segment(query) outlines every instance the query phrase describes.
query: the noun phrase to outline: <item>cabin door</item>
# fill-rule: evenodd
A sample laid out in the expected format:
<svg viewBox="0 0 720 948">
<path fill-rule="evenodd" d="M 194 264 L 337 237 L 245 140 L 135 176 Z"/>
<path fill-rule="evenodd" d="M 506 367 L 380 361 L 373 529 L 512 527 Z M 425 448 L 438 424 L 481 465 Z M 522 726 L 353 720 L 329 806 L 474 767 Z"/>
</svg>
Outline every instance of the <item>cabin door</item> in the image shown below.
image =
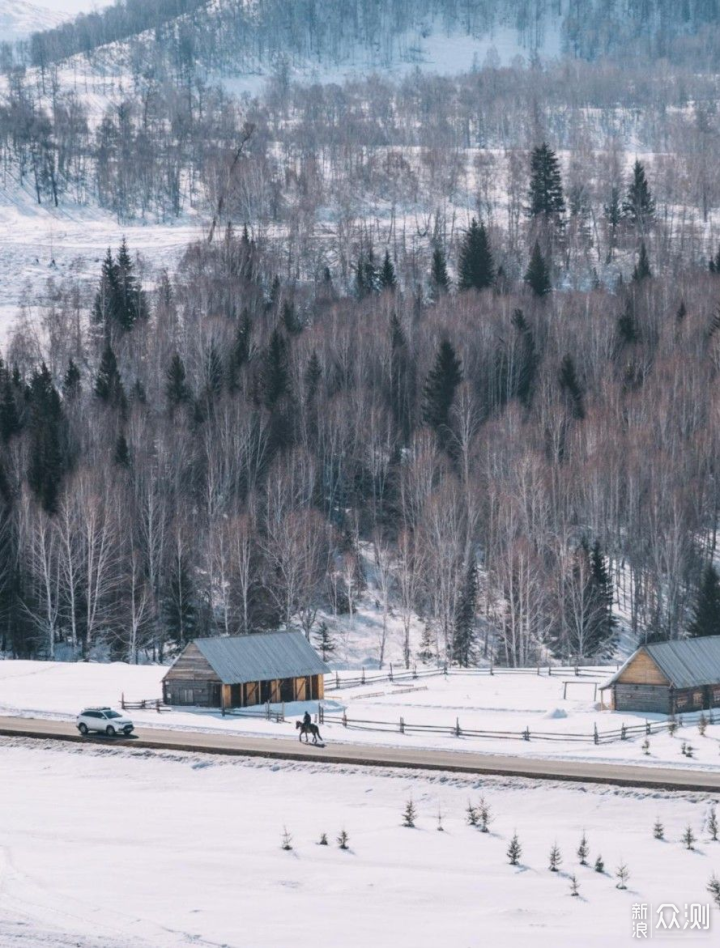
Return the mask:
<svg viewBox="0 0 720 948">
<path fill-rule="evenodd" d="M 209 707 L 221 707 L 221 683 L 210 683 L 209 690 Z"/>
</svg>

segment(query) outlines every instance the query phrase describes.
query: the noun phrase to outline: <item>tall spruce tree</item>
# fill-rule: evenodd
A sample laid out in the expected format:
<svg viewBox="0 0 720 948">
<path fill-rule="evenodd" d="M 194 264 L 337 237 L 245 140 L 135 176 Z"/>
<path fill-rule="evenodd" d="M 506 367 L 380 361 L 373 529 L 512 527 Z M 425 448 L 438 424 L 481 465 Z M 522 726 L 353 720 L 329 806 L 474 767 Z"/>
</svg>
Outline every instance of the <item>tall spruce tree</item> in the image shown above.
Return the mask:
<svg viewBox="0 0 720 948">
<path fill-rule="evenodd" d="M 519 362 L 515 386 L 515 394 L 525 408 L 530 408 L 534 396 L 539 365 L 539 359 L 533 333 L 522 310 L 517 308 L 512 315 L 512 324 L 520 338 L 520 349 Z"/>
<path fill-rule="evenodd" d="M 628 223 L 644 232 L 655 216 L 655 204 L 647 180 L 644 165 L 637 159 L 634 164 L 632 178 L 622 209 L 623 216 Z"/>
<path fill-rule="evenodd" d="M 432 259 L 430 277 L 430 282 L 433 298 L 437 299 L 441 295 L 449 291 L 450 283 L 445 254 L 443 250 L 439 245 L 434 247 Z"/>
<path fill-rule="evenodd" d="M 19 434 L 22 429 L 22 423 L 16 397 L 16 391 L 8 373 L 4 371 L 0 375 L 0 439 L 3 443 L 7 444 L 13 436 Z"/>
<path fill-rule="evenodd" d="M 477 565 L 472 554 L 458 599 L 455 617 L 452 645 L 452 661 L 461 667 L 470 667 L 474 657 L 475 625 L 475 615 L 477 596 Z"/>
<path fill-rule="evenodd" d="M 389 250 L 386 250 L 382 266 L 378 276 L 379 287 L 382 291 L 389 290 L 395 290 L 397 283 L 395 268 L 389 254 Z"/>
<path fill-rule="evenodd" d="M 559 380 L 560 389 L 567 398 L 572 416 L 577 420 L 581 420 L 585 418 L 584 398 L 584 394 L 576 373 L 575 365 L 572 357 L 568 354 L 563 359 L 560 367 Z"/>
<path fill-rule="evenodd" d="M 62 404 L 47 366 L 43 362 L 40 369 L 34 373 L 30 385 L 30 441 L 28 467 L 28 483 L 44 510 L 51 515 L 56 513 L 59 494 L 63 477 L 67 468 L 67 460 L 64 450 L 65 436 Z"/>
<path fill-rule="evenodd" d="M 277 327 L 271 334 L 264 360 L 262 382 L 264 402 L 268 408 L 273 408 L 278 401 L 289 392 L 290 382 L 288 360 L 287 343 Z"/>
<path fill-rule="evenodd" d="M 461 361 L 457 357 L 452 344 L 446 339 L 441 341 L 435 362 L 428 376 L 424 387 L 423 416 L 424 422 L 438 432 L 448 431 L 451 409 L 457 388 L 463 378 Z"/>
<path fill-rule="evenodd" d="M 458 285 L 461 290 L 482 290 L 493 286 L 496 274 L 494 261 L 485 224 L 473 218 L 466 234 L 460 250 L 458 269 Z"/>
<path fill-rule="evenodd" d="M 124 409 L 126 402 L 124 389 L 113 347 L 108 343 L 103 352 L 95 381 L 94 388 L 95 395 L 103 402 L 114 407 Z"/>
<path fill-rule="evenodd" d="M 720 635 L 720 577 L 714 565 L 710 562 L 703 570 L 691 621 L 688 631 L 690 635 L 695 637 L 713 635 Z"/>
<path fill-rule="evenodd" d="M 128 250 L 124 237 L 118 252 L 117 261 L 115 266 L 117 299 L 112 309 L 112 313 L 120 328 L 126 331 L 131 331 L 136 322 L 147 315 L 147 306 L 144 294 L 134 273 L 134 266 Z"/>
<path fill-rule="evenodd" d="M 78 367 L 71 357 L 63 380 L 63 393 L 65 398 L 70 401 L 74 400 L 80 395 L 82 387 L 81 382 L 81 374 Z"/>
<path fill-rule="evenodd" d="M 525 276 L 525 281 L 528 285 L 536 297 L 542 298 L 551 292 L 552 287 L 549 268 L 541 251 L 539 241 L 536 240 L 532 253 L 528 267 Z"/>
<path fill-rule="evenodd" d="M 644 241 L 641 241 L 638 259 L 632 275 L 633 282 L 638 283 L 652 277 L 652 273 L 646 246 Z"/>
<path fill-rule="evenodd" d="M 545 142 L 533 149 L 531 156 L 531 178 L 529 192 L 529 206 L 528 211 L 531 218 L 539 219 L 562 227 L 565 210 L 565 204 L 560 166 L 557 156 Z"/>
<path fill-rule="evenodd" d="M 196 635 L 198 619 L 194 588 L 188 566 L 184 558 L 180 557 L 173 562 L 163 602 L 163 620 L 169 638 L 179 646 L 183 646 L 193 639 Z"/>
<path fill-rule="evenodd" d="M 112 325 L 118 323 L 119 282 L 118 269 L 113 257 L 111 249 L 108 248 L 101 267 L 101 273 L 99 285 L 95 296 L 92 314 L 92 319 L 98 326 L 102 326 L 106 334 L 110 332 Z"/>
<path fill-rule="evenodd" d="M 187 382 L 185 365 L 180 355 L 176 352 L 172 358 L 166 373 L 166 378 L 165 393 L 170 407 L 174 408 L 182 404 L 186 404 L 191 400 L 192 394 Z"/>
</svg>

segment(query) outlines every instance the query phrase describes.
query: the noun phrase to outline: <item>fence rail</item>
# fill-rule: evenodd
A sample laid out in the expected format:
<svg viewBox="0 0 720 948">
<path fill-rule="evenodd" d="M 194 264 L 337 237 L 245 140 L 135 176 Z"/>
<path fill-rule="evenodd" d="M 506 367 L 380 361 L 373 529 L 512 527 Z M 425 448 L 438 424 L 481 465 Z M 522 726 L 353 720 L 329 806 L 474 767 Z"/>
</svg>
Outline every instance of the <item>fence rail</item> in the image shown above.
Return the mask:
<svg viewBox="0 0 720 948">
<path fill-rule="evenodd" d="M 161 699 L 154 698 L 152 699 L 140 699 L 130 700 L 126 699 L 124 694 L 122 694 L 120 703 L 123 710 L 154 710 L 159 713 L 172 710 L 172 708 L 164 704 Z"/>
<path fill-rule="evenodd" d="M 435 734 L 484 739 L 588 743 L 597 745 L 632 739 L 639 736 L 649 736 L 668 730 L 685 726 L 682 717 L 658 722 L 647 722 L 636 725 L 623 725 L 615 730 L 599 731 L 595 724 L 592 733 L 546 732 L 531 730 L 528 726 L 522 731 L 498 731 L 469 728 L 462 725 L 458 717 L 453 724 L 414 724 L 400 717 L 396 722 L 349 718 L 346 714 L 328 714 L 320 704 L 317 718 L 319 724 L 339 724 L 348 729 L 382 733 L 419 734 Z M 706 723 L 715 724 L 712 712 L 706 714 Z"/>
<path fill-rule="evenodd" d="M 600 678 L 617 669 L 618 665 L 609 667 L 605 670 L 599 668 L 576 666 L 538 666 L 530 668 L 522 668 L 500 667 L 491 665 L 470 669 L 455 668 L 444 665 L 433 668 L 394 670 L 392 664 L 386 674 L 367 673 L 363 668 L 359 676 L 342 677 L 341 673 L 337 671 L 325 676 L 325 690 L 339 690 L 345 688 L 384 682 L 394 683 L 433 677 L 444 676 L 448 677 L 455 676 L 480 677 L 502 675 L 526 675 L 550 677 L 571 674 L 577 678 Z"/>
</svg>

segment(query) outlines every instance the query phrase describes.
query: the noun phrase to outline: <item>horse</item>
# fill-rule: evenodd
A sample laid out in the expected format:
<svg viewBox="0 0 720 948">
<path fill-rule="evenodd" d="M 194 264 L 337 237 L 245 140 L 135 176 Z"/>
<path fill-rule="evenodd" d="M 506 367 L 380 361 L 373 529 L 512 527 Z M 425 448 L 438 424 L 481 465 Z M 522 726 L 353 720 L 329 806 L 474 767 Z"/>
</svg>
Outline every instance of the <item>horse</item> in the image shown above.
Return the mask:
<svg viewBox="0 0 720 948">
<path fill-rule="evenodd" d="M 299 739 L 301 742 L 303 734 L 305 735 L 305 742 L 308 743 L 308 734 L 312 735 L 313 741 L 312 739 L 313 744 L 317 744 L 318 740 L 322 743 L 322 738 L 319 731 L 319 727 L 313 723 L 306 724 L 301 721 L 296 721 L 296 729 L 300 730 Z"/>
</svg>

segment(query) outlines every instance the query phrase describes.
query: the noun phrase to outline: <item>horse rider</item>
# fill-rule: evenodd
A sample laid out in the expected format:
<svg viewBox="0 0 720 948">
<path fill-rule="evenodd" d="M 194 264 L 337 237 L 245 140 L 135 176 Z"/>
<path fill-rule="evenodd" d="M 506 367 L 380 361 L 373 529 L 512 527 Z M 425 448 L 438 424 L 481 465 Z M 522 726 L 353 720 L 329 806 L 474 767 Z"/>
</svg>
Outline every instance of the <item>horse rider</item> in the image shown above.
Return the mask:
<svg viewBox="0 0 720 948">
<path fill-rule="evenodd" d="M 312 722 L 311 716 L 309 712 L 309 711 L 306 710 L 304 714 L 303 721 L 303 725 L 304 727 L 308 727 Z"/>
</svg>

